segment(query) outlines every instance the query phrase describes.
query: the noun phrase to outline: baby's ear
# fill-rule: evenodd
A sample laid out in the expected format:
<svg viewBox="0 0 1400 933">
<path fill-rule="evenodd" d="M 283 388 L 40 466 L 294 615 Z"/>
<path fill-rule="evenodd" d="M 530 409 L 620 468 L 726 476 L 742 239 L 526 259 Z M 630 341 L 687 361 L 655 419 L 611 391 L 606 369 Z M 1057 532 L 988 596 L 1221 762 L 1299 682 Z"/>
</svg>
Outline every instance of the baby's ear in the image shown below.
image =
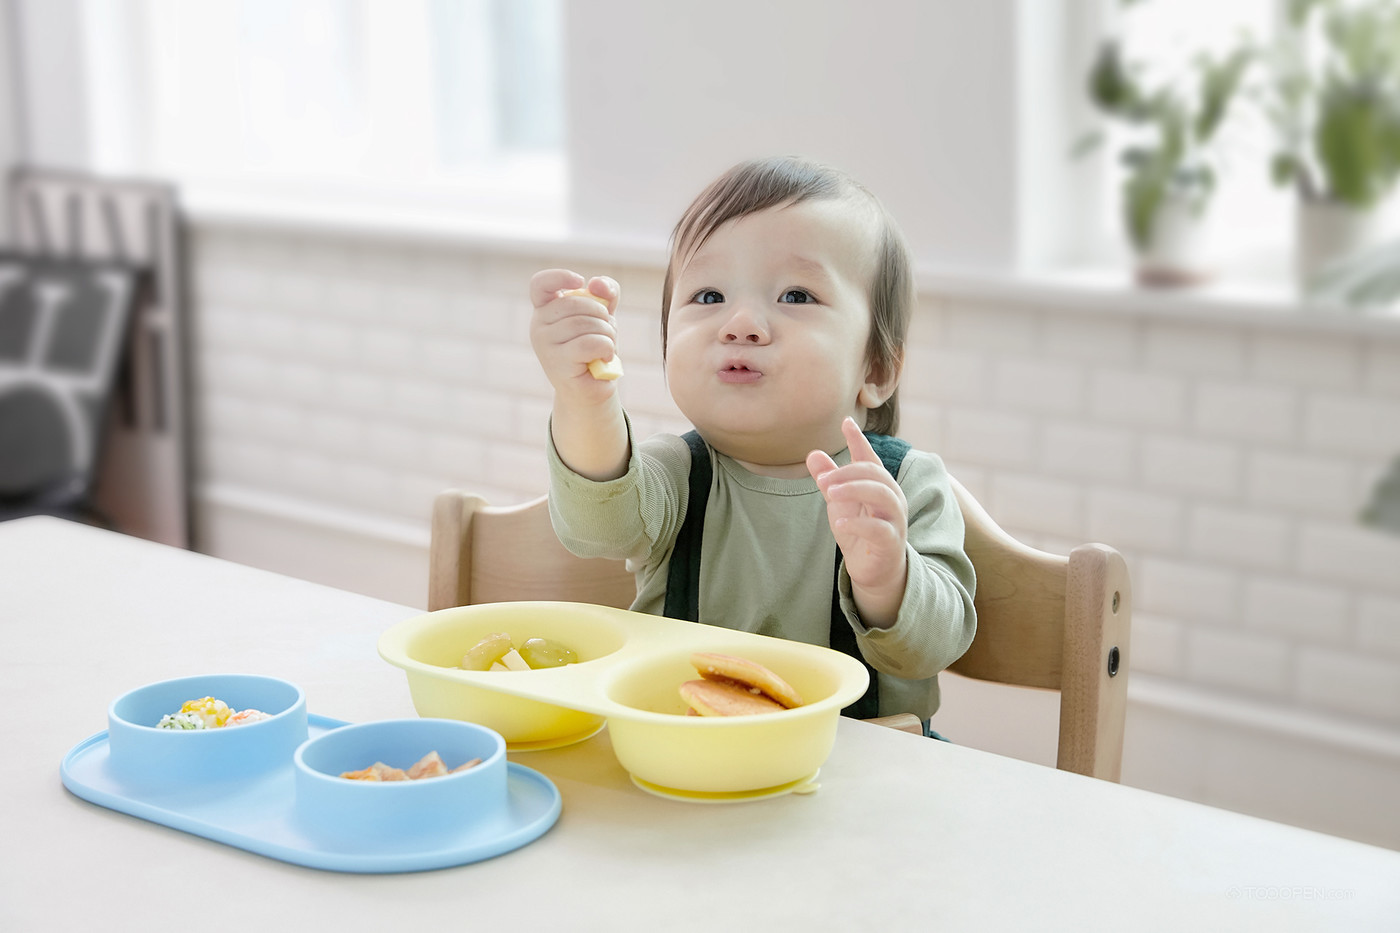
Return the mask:
<svg viewBox="0 0 1400 933">
<path fill-rule="evenodd" d="M 900 350 L 887 360 L 870 362 L 867 374 L 867 380 L 862 386 L 858 394 L 857 401 L 860 406 L 868 410 L 873 410 L 889 399 L 899 384 L 904 360 L 903 351 Z"/>
</svg>

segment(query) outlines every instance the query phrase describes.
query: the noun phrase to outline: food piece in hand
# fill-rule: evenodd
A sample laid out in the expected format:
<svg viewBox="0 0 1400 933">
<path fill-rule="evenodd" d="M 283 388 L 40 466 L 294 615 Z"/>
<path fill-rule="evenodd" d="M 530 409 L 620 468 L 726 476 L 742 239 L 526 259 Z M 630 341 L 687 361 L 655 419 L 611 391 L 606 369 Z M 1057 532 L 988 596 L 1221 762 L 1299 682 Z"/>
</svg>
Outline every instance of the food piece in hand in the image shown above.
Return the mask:
<svg viewBox="0 0 1400 933">
<path fill-rule="evenodd" d="M 463 657 L 460 666 L 462 670 L 481 671 L 490 670 L 493 664 L 501 660 L 506 653 L 513 650 L 512 640 L 507 633 L 495 632 L 486 636 L 469 649 Z"/>
<path fill-rule="evenodd" d="M 691 661 L 703 678 L 717 682 L 734 684 L 751 692 L 761 693 L 784 708 L 793 708 L 803 705 L 803 698 L 792 686 L 767 667 L 751 660 L 717 653 L 698 652 L 691 655 Z"/>
<path fill-rule="evenodd" d="M 596 359 L 588 362 L 588 370 L 594 379 L 605 381 L 615 380 L 624 374 L 620 359 L 616 354 L 609 360 Z M 562 295 L 590 298 L 606 306 L 606 301 L 586 288 L 565 290 Z"/>
<path fill-rule="evenodd" d="M 732 683 L 703 679 L 684 682 L 679 689 L 682 697 L 699 716 L 739 716 L 784 711 L 784 707 L 760 692 Z"/>
<path fill-rule="evenodd" d="M 605 361 L 600 359 L 596 359 L 589 362 L 588 369 L 593 378 L 603 381 L 610 381 L 615 380 L 625 374 L 618 356 L 614 355 L 612 359 Z"/>
<path fill-rule="evenodd" d="M 519 654 L 531 669 L 552 668 L 577 663 L 578 657 L 575 651 L 562 643 L 549 639 L 533 637 L 526 640 L 519 649 Z"/>
</svg>

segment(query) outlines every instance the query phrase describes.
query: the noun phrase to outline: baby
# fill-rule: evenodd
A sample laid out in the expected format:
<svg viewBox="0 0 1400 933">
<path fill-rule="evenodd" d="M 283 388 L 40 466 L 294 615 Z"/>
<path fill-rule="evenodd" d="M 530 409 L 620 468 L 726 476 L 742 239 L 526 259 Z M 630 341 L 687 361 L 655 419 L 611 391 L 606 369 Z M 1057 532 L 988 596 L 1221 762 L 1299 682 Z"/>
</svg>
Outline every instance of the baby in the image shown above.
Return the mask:
<svg viewBox="0 0 1400 933">
<path fill-rule="evenodd" d="M 895 438 L 905 336 L 914 299 L 908 249 L 892 220 L 871 193 L 837 170 L 799 159 L 775 158 L 741 163 L 710 184 L 675 227 L 661 307 L 662 350 L 669 393 L 696 431 L 637 440 L 618 396 L 618 380 L 595 378 L 588 364 L 615 359 L 617 282 L 554 268 L 532 277 L 532 346 L 554 389 L 550 452 L 552 520 L 562 543 L 578 556 L 625 558 L 638 578 L 634 609 L 837 648 L 862 659 L 872 671 L 871 689 L 845 713 L 863 718 L 912 711 L 926 723 L 938 705 L 937 674 L 965 652 L 975 632 L 973 567 L 963 550 L 963 522 L 941 459 Z"/>
</svg>

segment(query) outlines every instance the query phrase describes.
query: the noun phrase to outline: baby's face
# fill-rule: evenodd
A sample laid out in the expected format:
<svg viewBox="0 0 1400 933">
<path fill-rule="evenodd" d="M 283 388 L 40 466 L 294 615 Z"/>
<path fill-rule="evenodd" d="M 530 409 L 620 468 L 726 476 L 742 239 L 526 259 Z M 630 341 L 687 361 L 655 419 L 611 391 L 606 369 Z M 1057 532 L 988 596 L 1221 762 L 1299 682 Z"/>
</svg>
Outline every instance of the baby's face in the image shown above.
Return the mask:
<svg viewBox="0 0 1400 933">
<path fill-rule="evenodd" d="M 873 217 L 859 205 L 843 200 L 820 200 L 770 209 L 735 219 L 718 228 L 675 275 L 668 326 L 666 376 L 675 403 L 711 445 L 760 473 L 806 476 L 805 456 L 816 447 L 835 453 L 846 446 L 839 425 L 848 415 L 863 423 L 865 409 L 881 402 L 864 360 L 871 323 L 868 289 L 874 266 Z"/>
</svg>

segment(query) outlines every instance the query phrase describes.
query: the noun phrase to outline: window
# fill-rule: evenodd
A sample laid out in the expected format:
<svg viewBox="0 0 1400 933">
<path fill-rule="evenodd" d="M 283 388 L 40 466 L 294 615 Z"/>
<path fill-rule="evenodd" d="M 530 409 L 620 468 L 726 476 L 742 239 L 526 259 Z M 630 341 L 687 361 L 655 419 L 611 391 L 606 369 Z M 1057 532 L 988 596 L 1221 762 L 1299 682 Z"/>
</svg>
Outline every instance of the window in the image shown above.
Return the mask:
<svg viewBox="0 0 1400 933">
<path fill-rule="evenodd" d="M 178 178 L 187 189 L 245 192 L 255 196 L 345 202 L 388 209 L 465 210 L 478 217 L 549 218 L 563 210 L 564 178 L 560 0 L 132 0 L 123 30 L 90 25 L 89 47 L 96 61 L 112 60 L 112 43 L 123 44 L 130 111 L 141 138 L 127 143 L 143 171 Z"/>
<path fill-rule="evenodd" d="M 1259 93 L 1262 74 L 1257 66 L 1245 92 L 1236 96 L 1213 151 L 1218 183 L 1210 206 L 1214 253 L 1235 272 L 1248 277 L 1276 276 L 1282 269 L 1291 236 L 1293 199 L 1291 191 L 1274 185 L 1269 174 L 1274 145 L 1273 130 L 1262 110 L 1245 98 Z M 1127 57 L 1141 65 L 1145 84 L 1156 87 L 1168 82 L 1179 86 L 1189 84 L 1193 74 L 1191 58 L 1203 52 L 1222 57 L 1244 40 L 1260 45 L 1272 42 L 1285 22 L 1282 0 L 1139 0 L 1133 4 L 1115 0 L 1100 0 L 1105 10 L 1097 21 L 1103 34 L 1120 37 Z M 1105 123 L 1106 143 L 1099 176 L 1101 208 L 1091 238 L 1100 245 L 1095 251 L 1103 259 L 1103 244 L 1114 244 L 1120 252 L 1126 250 L 1120 191 L 1124 174 L 1118 156 L 1133 138 L 1132 130 L 1117 123 Z M 1075 75 L 1077 93 L 1082 96 L 1090 61 L 1082 61 Z"/>
</svg>

